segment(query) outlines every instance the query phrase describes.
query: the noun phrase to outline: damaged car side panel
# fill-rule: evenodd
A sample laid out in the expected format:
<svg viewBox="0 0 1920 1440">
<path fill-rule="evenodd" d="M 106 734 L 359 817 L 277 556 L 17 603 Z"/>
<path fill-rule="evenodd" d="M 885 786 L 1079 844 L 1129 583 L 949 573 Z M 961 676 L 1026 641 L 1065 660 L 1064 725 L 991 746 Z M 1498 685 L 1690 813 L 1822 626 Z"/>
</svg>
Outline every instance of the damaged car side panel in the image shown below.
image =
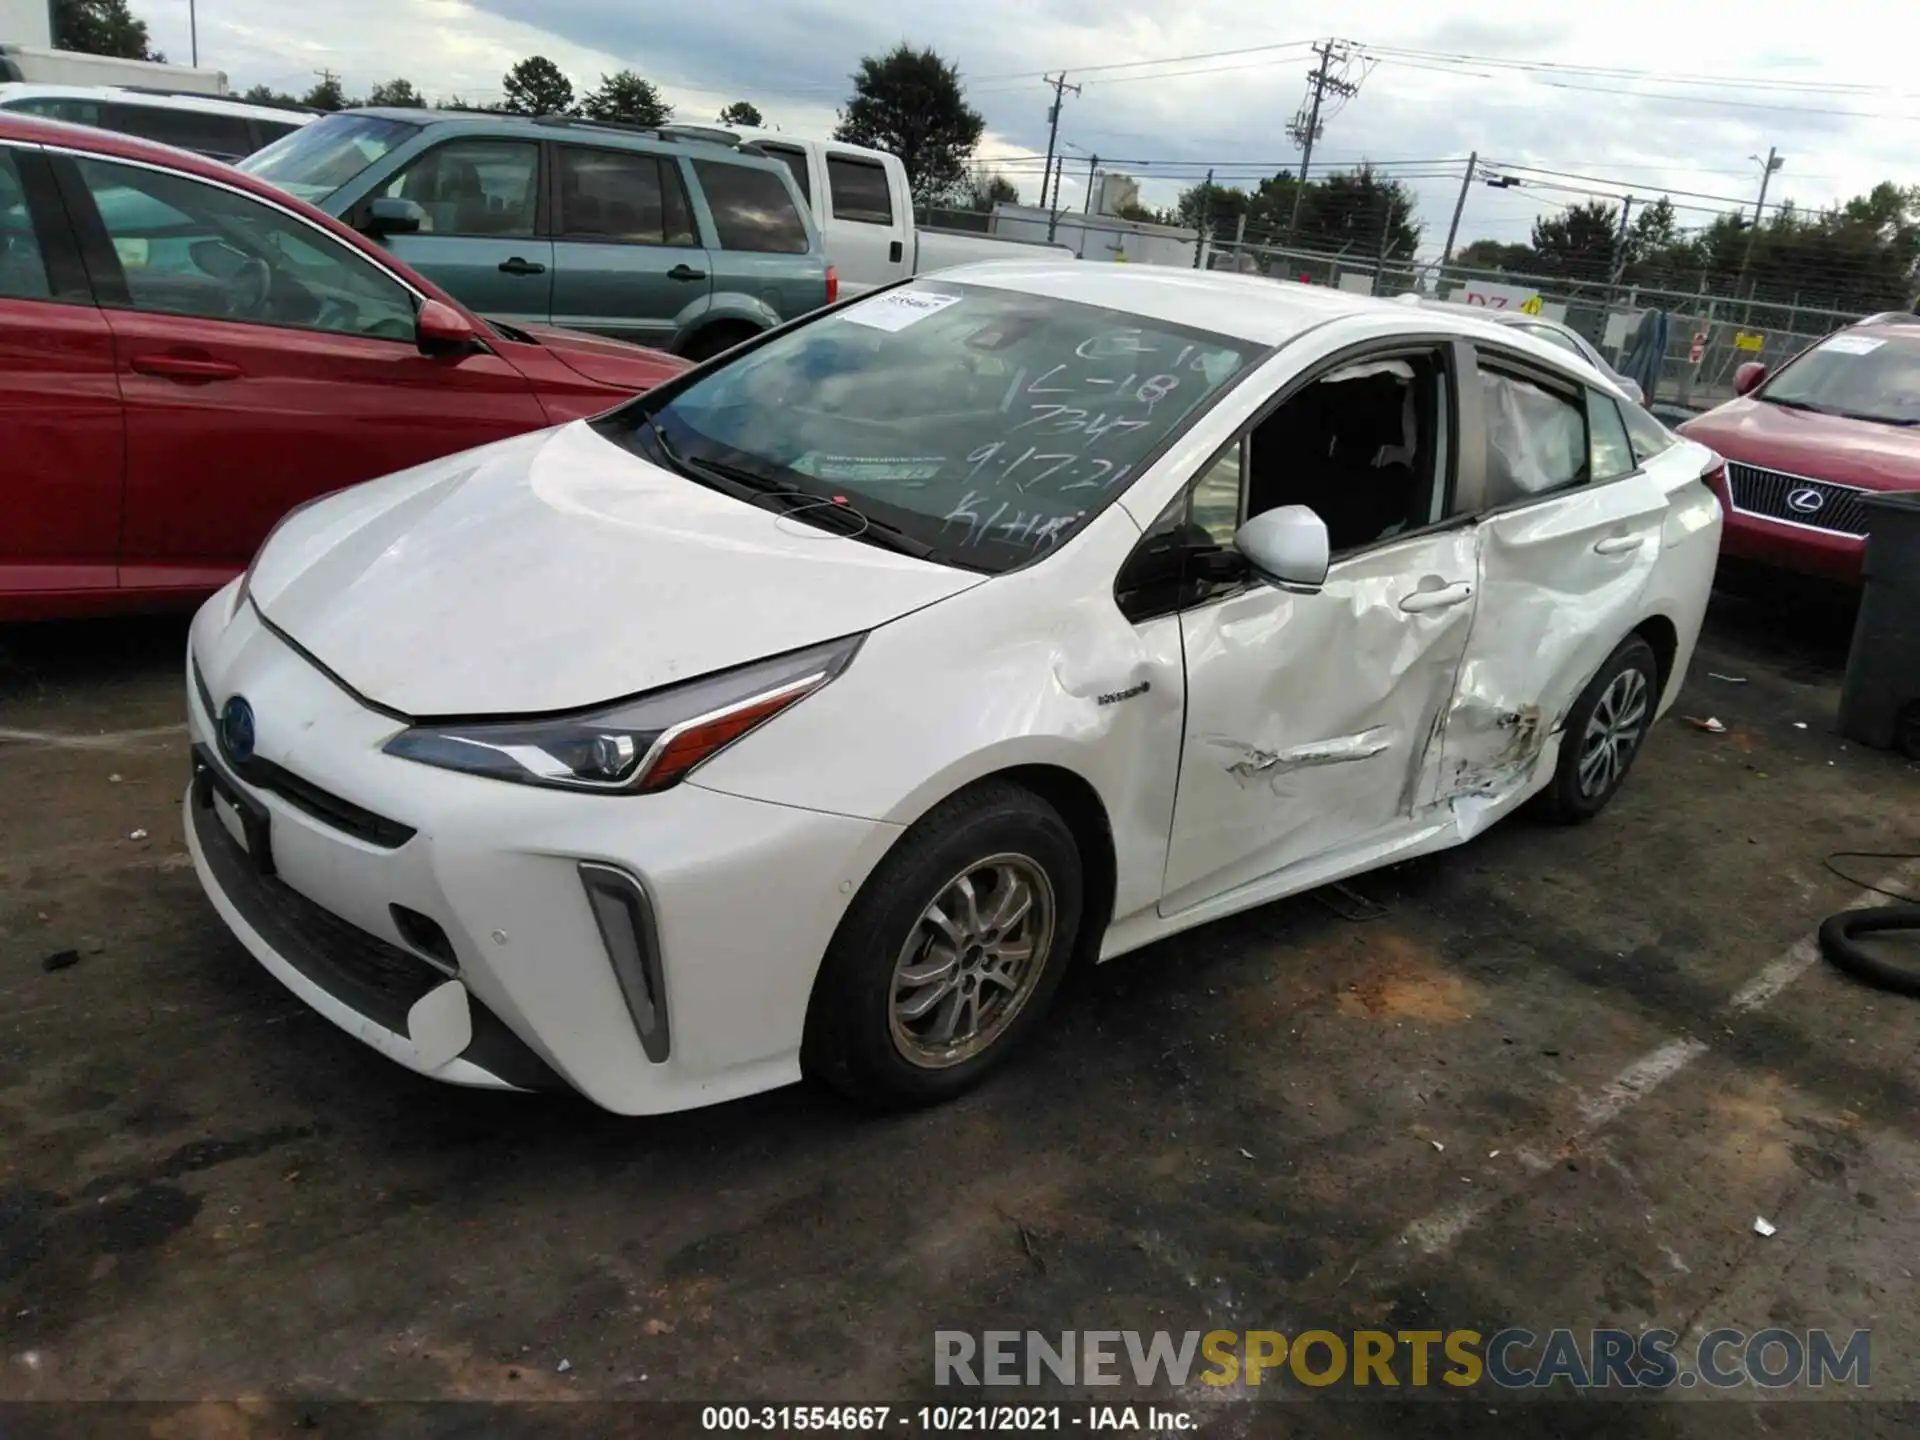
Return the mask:
<svg viewBox="0 0 1920 1440">
<path fill-rule="evenodd" d="M 1162 911 L 1170 915 L 1209 896 L 1404 823 L 1434 793 L 1440 752 L 1433 742 L 1454 691 L 1456 671 L 1467 647 L 1474 606 L 1475 536 L 1465 525 L 1388 544 L 1335 564 L 1321 593 L 1306 596 L 1263 585 L 1182 615 L 1189 683 L 1186 735 Z"/>
<path fill-rule="evenodd" d="M 1443 797 L 1499 800 L 1531 782 L 1548 737 L 1559 730 L 1572 703 L 1605 658 L 1641 621 L 1646 589 L 1660 552 L 1660 534 L 1667 507 L 1667 492 L 1649 477 L 1641 475 L 1574 491 L 1491 516 L 1480 526 L 1481 623 L 1470 639 L 1444 741 Z"/>
</svg>

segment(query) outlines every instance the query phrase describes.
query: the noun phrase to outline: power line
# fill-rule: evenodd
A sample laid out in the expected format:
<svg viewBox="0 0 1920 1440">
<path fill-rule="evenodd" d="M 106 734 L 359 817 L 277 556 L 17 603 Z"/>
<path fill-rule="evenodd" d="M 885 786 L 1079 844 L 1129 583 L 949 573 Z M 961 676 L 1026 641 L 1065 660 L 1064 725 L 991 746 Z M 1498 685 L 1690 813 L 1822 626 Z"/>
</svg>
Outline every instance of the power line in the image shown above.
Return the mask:
<svg viewBox="0 0 1920 1440">
<path fill-rule="evenodd" d="M 1224 58 L 1278 50 L 1307 48 L 1312 42 L 1307 39 L 1183 55 L 1091 65 L 1076 65 L 1063 68 L 1084 74 L 1152 65 L 1179 63 L 1200 60 Z M 977 82 L 982 83 L 1004 80 L 1046 78 L 1050 72 L 1018 72 L 1009 74 L 976 77 Z"/>
</svg>

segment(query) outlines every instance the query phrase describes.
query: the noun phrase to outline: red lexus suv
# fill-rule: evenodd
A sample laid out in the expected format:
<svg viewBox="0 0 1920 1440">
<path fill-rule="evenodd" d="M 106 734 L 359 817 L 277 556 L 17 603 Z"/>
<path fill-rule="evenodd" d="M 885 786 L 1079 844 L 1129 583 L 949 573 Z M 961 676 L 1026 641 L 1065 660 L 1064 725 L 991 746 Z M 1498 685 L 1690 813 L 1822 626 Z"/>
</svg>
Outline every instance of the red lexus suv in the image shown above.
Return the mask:
<svg viewBox="0 0 1920 1440">
<path fill-rule="evenodd" d="M 682 359 L 607 339 L 482 320 L 386 252 L 305 203 L 213 161 L 107 132 L 0 114 L 0 621 L 68 616 L 195 602 L 240 572 L 282 513 L 315 496 L 479 444 L 600 412 L 686 368 Z"/>
<path fill-rule="evenodd" d="M 1920 490 L 1920 316 L 1892 313 L 1874 317 L 1820 340 L 1771 374 L 1762 363 L 1743 364 L 1735 375 L 1736 398 L 1678 427 L 1682 434 L 1717 451 L 1727 463 L 1717 483 L 1725 511 L 1722 557 L 1858 585 L 1869 523 L 1860 497 L 1871 492 Z"/>
</svg>

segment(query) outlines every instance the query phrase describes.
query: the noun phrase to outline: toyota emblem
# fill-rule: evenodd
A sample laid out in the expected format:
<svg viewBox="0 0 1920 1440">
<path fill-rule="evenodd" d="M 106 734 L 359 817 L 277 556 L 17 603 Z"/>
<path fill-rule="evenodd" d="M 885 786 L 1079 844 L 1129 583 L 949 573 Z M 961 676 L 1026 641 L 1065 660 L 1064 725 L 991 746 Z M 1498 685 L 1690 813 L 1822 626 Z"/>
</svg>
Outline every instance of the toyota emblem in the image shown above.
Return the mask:
<svg viewBox="0 0 1920 1440">
<path fill-rule="evenodd" d="M 1786 498 L 1787 505 L 1797 513 L 1810 515 L 1816 513 L 1822 509 L 1825 503 L 1825 496 L 1819 491 L 1810 487 L 1800 487 L 1791 491 Z"/>
<path fill-rule="evenodd" d="M 243 696 L 236 695 L 228 699 L 220 714 L 219 729 L 221 743 L 229 758 L 237 764 L 243 764 L 252 757 L 256 741 L 254 713 L 250 704 Z"/>
</svg>

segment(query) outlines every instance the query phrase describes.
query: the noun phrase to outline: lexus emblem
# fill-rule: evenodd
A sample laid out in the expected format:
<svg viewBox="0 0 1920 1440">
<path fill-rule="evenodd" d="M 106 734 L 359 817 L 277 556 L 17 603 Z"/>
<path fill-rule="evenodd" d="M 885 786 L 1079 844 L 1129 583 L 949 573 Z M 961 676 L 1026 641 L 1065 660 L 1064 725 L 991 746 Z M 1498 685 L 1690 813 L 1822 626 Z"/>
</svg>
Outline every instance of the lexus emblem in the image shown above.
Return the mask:
<svg viewBox="0 0 1920 1440">
<path fill-rule="evenodd" d="M 1822 509 L 1825 503 L 1825 496 L 1819 491 L 1810 487 L 1800 487 L 1791 491 L 1786 498 L 1787 505 L 1797 513 L 1810 515 L 1816 513 Z"/>
<path fill-rule="evenodd" d="M 256 741 L 254 713 L 250 704 L 243 696 L 235 695 L 227 700 L 221 712 L 219 723 L 219 733 L 222 747 L 234 763 L 244 763 L 252 757 Z"/>
</svg>

